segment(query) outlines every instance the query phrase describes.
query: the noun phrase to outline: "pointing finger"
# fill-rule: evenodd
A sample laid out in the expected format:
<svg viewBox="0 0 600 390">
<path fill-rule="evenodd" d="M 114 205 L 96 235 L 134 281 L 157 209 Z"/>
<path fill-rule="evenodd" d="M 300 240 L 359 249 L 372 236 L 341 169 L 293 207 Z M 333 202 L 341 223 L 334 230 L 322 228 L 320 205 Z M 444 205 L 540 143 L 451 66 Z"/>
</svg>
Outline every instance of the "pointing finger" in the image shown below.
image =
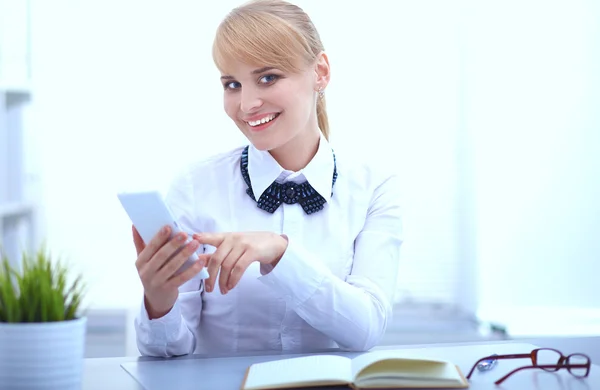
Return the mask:
<svg viewBox="0 0 600 390">
<path fill-rule="evenodd" d="M 194 238 L 202 244 L 207 244 L 216 247 L 220 246 L 225 239 L 227 234 L 223 233 L 202 233 L 200 234 L 194 234 Z"/>
</svg>

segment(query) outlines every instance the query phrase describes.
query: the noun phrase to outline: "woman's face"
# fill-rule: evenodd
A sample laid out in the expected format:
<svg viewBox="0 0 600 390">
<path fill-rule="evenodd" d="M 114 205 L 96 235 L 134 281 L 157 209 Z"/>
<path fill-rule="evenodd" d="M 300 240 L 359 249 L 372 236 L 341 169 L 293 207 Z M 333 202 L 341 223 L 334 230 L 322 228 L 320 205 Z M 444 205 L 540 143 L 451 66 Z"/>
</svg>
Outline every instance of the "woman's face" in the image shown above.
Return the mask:
<svg viewBox="0 0 600 390">
<path fill-rule="evenodd" d="M 276 68 L 251 66 L 241 62 L 227 64 L 232 73 L 222 74 L 221 78 L 224 88 L 224 108 L 227 114 L 255 147 L 260 150 L 270 150 L 280 147 L 304 132 L 317 127 L 316 109 L 316 91 L 319 87 L 319 78 L 313 66 L 299 73 L 288 73 Z"/>
</svg>

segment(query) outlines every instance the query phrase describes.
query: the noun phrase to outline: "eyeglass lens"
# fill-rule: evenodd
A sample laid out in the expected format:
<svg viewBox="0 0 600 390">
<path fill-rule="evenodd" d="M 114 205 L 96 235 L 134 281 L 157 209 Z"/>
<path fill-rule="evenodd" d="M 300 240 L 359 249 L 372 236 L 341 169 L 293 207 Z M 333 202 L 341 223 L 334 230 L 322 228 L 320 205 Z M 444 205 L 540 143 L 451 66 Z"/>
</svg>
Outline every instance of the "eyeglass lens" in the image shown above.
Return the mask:
<svg viewBox="0 0 600 390">
<path fill-rule="evenodd" d="M 561 354 L 555 350 L 549 349 L 541 349 L 537 351 L 536 361 L 537 365 L 543 366 L 546 365 L 556 365 L 560 362 Z M 547 371 L 555 371 L 559 368 L 541 368 Z"/>
<path fill-rule="evenodd" d="M 588 359 L 586 356 L 579 354 L 573 354 L 568 357 L 566 364 L 573 365 L 588 365 Z M 582 377 L 586 376 L 588 372 L 588 368 L 568 368 L 571 374 L 578 377 Z"/>
</svg>

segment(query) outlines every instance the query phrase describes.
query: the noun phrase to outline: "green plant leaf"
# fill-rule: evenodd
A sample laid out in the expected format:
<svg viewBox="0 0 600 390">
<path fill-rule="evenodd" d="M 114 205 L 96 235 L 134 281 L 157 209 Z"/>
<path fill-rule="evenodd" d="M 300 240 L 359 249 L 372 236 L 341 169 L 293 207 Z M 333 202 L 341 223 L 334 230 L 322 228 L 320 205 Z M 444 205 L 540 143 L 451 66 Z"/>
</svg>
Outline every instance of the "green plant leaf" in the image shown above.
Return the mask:
<svg viewBox="0 0 600 390">
<path fill-rule="evenodd" d="M 22 257 L 21 272 L 16 272 L 10 265 L 6 256 L 2 254 L 0 270 L 0 322 L 41 322 L 62 321 L 76 319 L 79 313 L 84 293 L 82 276 L 78 275 L 73 281 L 69 283 L 69 268 L 58 259 L 55 259 L 41 247 L 35 254 L 23 253 Z"/>
</svg>

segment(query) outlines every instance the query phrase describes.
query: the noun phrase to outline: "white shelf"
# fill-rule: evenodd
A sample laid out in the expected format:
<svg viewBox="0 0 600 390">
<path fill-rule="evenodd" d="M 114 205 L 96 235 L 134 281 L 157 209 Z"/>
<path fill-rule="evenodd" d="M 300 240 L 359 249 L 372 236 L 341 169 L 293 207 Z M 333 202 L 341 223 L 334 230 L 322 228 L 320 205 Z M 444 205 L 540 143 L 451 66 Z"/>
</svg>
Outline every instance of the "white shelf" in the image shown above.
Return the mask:
<svg viewBox="0 0 600 390">
<path fill-rule="evenodd" d="M 28 249 L 32 250 L 35 243 L 35 218 L 36 204 L 22 197 L 27 192 L 25 175 L 24 158 L 26 154 L 23 148 L 27 147 L 25 131 L 23 127 L 25 107 L 32 99 L 31 73 L 31 0 L 0 0 L 0 198 L 5 201 L 0 201 L 0 245 L 18 266 L 23 242 L 27 242 Z"/>
<path fill-rule="evenodd" d="M 21 217 L 29 215 L 33 212 L 33 204 L 26 202 L 9 202 L 7 203 L 0 203 L 0 220 L 6 218 Z"/>
<path fill-rule="evenodd" d="M 0 0 L 0 92 L 21 96 L 30 94 L 31 56 L 31 0 Z"/>
<path fill-rule="evenodd" d="M 31 95 L 31 87 L 30 83 L 25 81 L 23 82 L 16 82 L 8 80 L 4 80 L 0 79 L 0 91 L 7 94 L 24 95 Z"/>
</svg>

